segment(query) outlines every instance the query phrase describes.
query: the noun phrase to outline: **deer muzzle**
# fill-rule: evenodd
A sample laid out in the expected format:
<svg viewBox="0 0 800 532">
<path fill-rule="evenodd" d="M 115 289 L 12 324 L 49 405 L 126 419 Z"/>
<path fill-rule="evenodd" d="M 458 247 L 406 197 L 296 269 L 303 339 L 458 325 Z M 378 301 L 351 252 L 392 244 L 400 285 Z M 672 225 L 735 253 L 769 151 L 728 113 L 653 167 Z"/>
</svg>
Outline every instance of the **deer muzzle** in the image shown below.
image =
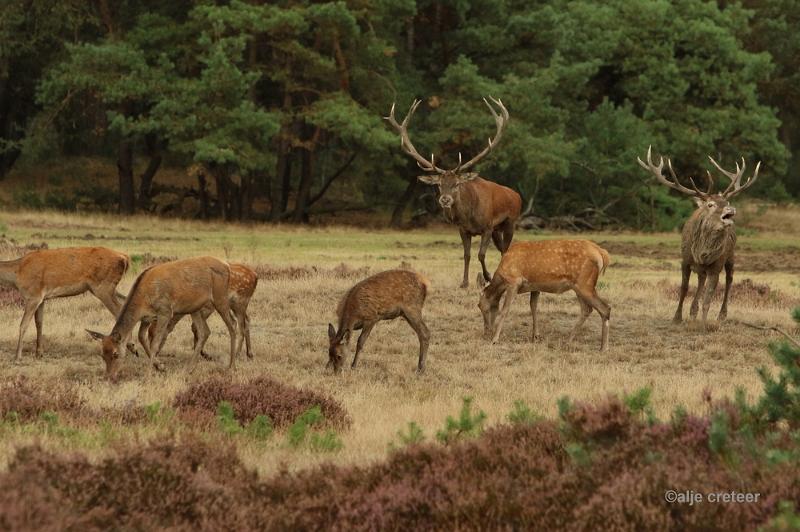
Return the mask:
<svg viewBox="0 0 800 532">
<path fill-rule="evenodd" d="M 442 207 L 446 209 L 448 209 L 452 207 L 454 202 L 453 196 L 449 195 L 441 195 L 439 198 L 439 202 Z"/>
<path fill-rule="evenodd" d="M 736 214 L 736 209 L 730 206 L 726 206 L 723 210 L 721 217 L 721 220 L 724 225 L 730 225 L 734 223 L 734 218 Z"/>
</svg>

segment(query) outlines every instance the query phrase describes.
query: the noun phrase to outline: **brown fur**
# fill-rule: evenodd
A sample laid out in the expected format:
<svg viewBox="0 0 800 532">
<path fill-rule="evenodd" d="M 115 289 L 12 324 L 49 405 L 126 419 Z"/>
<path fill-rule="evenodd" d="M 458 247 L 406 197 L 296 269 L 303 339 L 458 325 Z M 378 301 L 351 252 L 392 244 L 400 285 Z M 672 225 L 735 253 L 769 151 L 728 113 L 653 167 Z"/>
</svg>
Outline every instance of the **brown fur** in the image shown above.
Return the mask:
<svg viewBox="0 0 800 532">
<path fill-rule="evenodd" d="M 103 247 L 79 247 L 73 248 L 49 249 L 34 251 L 18 259 L 0 262 L 0 282 L 17 287 L 25 302 L 25 310 L 21 321 L 17 347 L 14 359 L 17 360 L 21 355 L 23 338 L 31 319 L 34 318 L 37 332 L 36 347 L 36 355 L 40 356 L 42 343 L 44 300 L 79 295 L 88 291 L 101 301 L 112 314 L 116 316 L 125 297 L 116 291 L 117 286 L 129 267 L 130 260 L 128 255 Z"/>
<path fill-rule="evenodd" d="M 93 338 L 102 342 L 102 356 L 105 362 L 108 376 L 114 379 L 118 370 L 119 350 L 122 340 L 128 338 L 136 324 L 140 323 L 139 340 L 156 368 L 161 369 L 155 358 L 159 351 L 151 349 L 151 345 L 160 346 L 168 324 L 174 315 L 191 314 L 194 322 L 199 326 L 199 340 L 195 348 L 195 361 L 210 333 L 202 311 L 209 304 L 220 314 L 228 329 L 231 340 L 229 368 L 235 367 L 236 334 L 231 314 L 228 296 L 230 268 L 227 263 L 211 257 L 200 257 L 163 263 L 147 269 L 137 278 L 113 328 L 109 335 L 88 331 Z M 152 344 L 147 337 L 149 323 L 158 321 Z"/>
<path fill-rule="evenodd" d="M 585 240 L 547 240 L 534 242 L 519 242 L 512 245 L 503 256 L 491 281 L 482 291 L 479 305 L 484 319 L 484 334 L 494 342 L 498 340 L 503 324 L 516 294 L 531 292 L 530 306 L 532 317 L 532 327 L 531 342 L 537 338 L 536 309 L 540 292 L 557 293 L 572 289 L 576 294 L 582 310 L 580 319 L 573 329 L 570 339 L 575 335 L 593 309 L 599 313 L 602 321 L 601 340 L 601 351 L 608 348 L 608 329 L 611 309 L 609 304 L 597 295 L 596 288 L 597 279 L 605 270 L 610 262 L 609 254 L 595 243 Z M 502 311 L 496 321 L 500 300 L 504 294 L 505 299 Z"/>
<path fill-rule="evenodd" d="M 425 366 L 425 359 L 429 343 L 430 333 L 422 318 L 422 308 L 430 288 L 430 282 L 420 274 L 407 270 L 390 270 L 373 275 L 363 280 L 352 287 L 342 299 L 337 307 L 338 323 L 338 330 L 329 323 L 328 330 L 330 344 L 328 367 L 333 367 L 336 373 L 341 371 L 352 331 L 361 329 L 353 361 L 351 367 L 356 368 L 359 355 L 368 337 L 376 323 L 383 320 L 392 320 L 398 317 L 403 317 L 417 334 L 420 343 L 418 371 L 423 373 Z"/>
<path fill-rule="evenodd" d="M 484 278 L 487 282 L 491 278 L 485 263 L 485 255 L 491 241 L 502 255 L 509 247 L 513 238 L 515 224 L 520 215 L 522 203 L 520 195 L 512 189 L 484 179 L 475 174 L 457 174 L 448 172 L 440 176 L 420 176 L 421 181 L 438 185 L 440 194 L 439 200 L 446 218 L 459 227 L 464 253 L 464 269 L 461 287 L 466 288 L 468 284 L 472 236 L 481 236 L 479 258 Z"/>
<path fill-rule="evenodd" d="M 250 333 L 250 320 L 247 312 L 247 308 L 258 283 L 258 274 L 251 268 L 242 264 L 230 263 L 229 298 L 230 307 L 237 322 L 237 331 L 239 338 L 243 338 L 246 345 L 246 354 L 247 358 L 253 358 Z M 185 314 L 180 314 L 172 317 L 159 347 L 160 352 L 167 337 Z M 197 345 L 199 338 L 199 325 L 193 321 L 191 326 L 193 335 L 193 350 Z M 214 312 L 214 306 L 209 304 L 202 309 L 202 315 L 205 320 Z M 156 330 L 157 321 L 150 324 L 148 335 L 148 340 L 152 343 Z M 236 355 L 240 354 L 242 344 L 240 340 Z M 202 349 L 200 354 L 205 358 L 210 358 Z"/>
</svg>

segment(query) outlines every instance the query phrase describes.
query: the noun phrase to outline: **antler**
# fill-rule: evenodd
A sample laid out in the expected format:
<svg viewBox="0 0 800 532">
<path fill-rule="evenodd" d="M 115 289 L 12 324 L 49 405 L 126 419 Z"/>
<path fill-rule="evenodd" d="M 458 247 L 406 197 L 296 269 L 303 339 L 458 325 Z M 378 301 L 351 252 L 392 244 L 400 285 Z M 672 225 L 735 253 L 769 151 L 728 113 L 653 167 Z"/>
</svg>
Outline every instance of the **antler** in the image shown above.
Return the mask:
<svg viewBox="0 0 800 532">
<path fill-rule="evenodd" d="M 637 159 L 638 163 L 645 169 L 651 172 L 657 179 L 661 183 L 675 190 L 691 196 L 704 198 L 708 196 L 708 192 L 704 192 L 698 189 L 692 178 L 690 179 L 693 189 L 690 189 L 680 184 L 671 164 L 671 160 L 667 157 L 667 165 L 673 181 L 669 181 L 662 173 L 664 162 L 663 156 L 659 156 L 659 162 L 657 166 L 653 164 L 651 156 L 651 147 L 649 145 L 647 155 L 647 163 L 643 162 L 638 156 Z"/>
<path fill-rule="evenodd" d="M 489 102 L 485 98 L 483 99 L 493 116 L 496 123 L 496 133 L 495 137 L 488 140 L 488 145 L 479 153 L 474 157 L 465 163 L 461 165 L 461 155 L 459 152 L 459 165 L 452 171 L 457 172 L 469 169 L 487 155 L 500 140 L 503 131 L 509 119 L 509 113 L 503 104 L 500 99 L 495 99 L 489 96 L 490 100 L 499 107 L 500 113 L 499 115 Z"/>
<path fill-rule="evenodd" d="M 708 158 L 717 169 L 731 181 L 727 188 L 720 194 L 726 198 L 730 198 L 748 188 L 757 180 L 761 162 L 759 161 L 752 176 L 742 185 L 741 183 L 741 179 L 744 173 L 746 166 L 744 158 L 741 158 L 741 168 L 737 162 L 736 164 L 736 174 L 725 170 L 710 156 Z"/>
<path fill-rule="evenodd" d="M 407 130 L 408 123 L 422 100 L 415 100 L 412 104 L 407 115 L 401 124 L 397 122 L 394 115 L 395 107 L 393 102 L 389 116 L 384 117 L 397 131 L 400 135 L 401 139 L 401 148 L 409 155 L 416 160 L 417 164 L 422 170 L 430 172 L 437 172 L 441 174 L 446 172 L 434 164 L 434 156 L 432 153 L 430 161 L 427 160 L 419 154 L 411 142 Z"/>
</svg>

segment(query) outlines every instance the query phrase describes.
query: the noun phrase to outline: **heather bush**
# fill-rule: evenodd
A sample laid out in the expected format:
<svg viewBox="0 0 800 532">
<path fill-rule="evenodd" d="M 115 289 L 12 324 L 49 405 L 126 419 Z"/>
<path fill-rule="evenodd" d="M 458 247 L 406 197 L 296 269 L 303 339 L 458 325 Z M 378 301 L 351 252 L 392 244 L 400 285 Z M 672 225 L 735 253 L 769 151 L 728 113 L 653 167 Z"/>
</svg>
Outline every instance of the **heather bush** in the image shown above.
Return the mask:
<svg viewBox="0 0 800 532">
<path fill-rule="evenodd" d="M 35 421 L 46 412 L 67 414 L 73 417 L 79 417 L 86 409 L 85 402 L 72 387 L 61 383 L 31 383 L 24 375 L 13 380 L 0 384 L 0 419 L 6 419 L 10 417 L 19 422 Z"/>
<path fill-rule="evenodd" d="M 268 416 L 274 428 L 285 428 L 295 422 L 299 416 L 316 404 L 324 418 L 323 423 L 332 428 L 347 428 L 351 421 L 345 410 L 337 400 L 310 390 L 297 388 L 263 376 L 244 382 L 237 382 L 229 379 L 217 378 L 194 384 L 176 396 L 173 405 L 177 411 L 188 419 L 205 423 L 210 427 L 215 424 L 218 408 L 222 401 L 229 403 L 233 411 L 232 417 L 240 424 L 245 427 L 259 415 Z"/>
</svg>

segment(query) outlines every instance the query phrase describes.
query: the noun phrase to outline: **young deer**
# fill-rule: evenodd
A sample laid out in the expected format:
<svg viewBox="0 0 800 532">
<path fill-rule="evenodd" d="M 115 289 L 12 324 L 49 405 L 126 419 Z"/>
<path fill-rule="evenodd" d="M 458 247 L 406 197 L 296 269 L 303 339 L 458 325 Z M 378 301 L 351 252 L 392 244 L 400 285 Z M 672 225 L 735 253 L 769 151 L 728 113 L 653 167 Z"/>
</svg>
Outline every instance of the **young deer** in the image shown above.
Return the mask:
<svg viewBox="0 0 800 532">
<path fill-rule="evenodd" d="M 329 361 L 327 367 L 333 367 L 336 374 L 340 372 L 349 344 L 351 332 L 358 329 L 362 330 L 357 342 L 355 354 L 351 367 L 355 369 L 359 355 L 376 322 L 384 320 L 391 320 L 402 316 L 417 334 L 420 345 L 418 367 L 418 372 L 423 373 L 425 366 L 425 359 L 429 343 L 430 333 L 422 318 L 422 308 L 431 284 L 425 277 L 415 272 L 406 270 L 390 270 L 379 273 L 361 281 L 350 289 L 340 302 L 337 309 L 339 323 L 338 332 L 332 324 L 328 324 L 329 346 Z"/>
<path fill-rule="evenodd" d="M 210 333 L 203 312 L 204 307 L 211 305 L 220 315 L 228 329 L 231 341 L 229 369 L 235 368 L 236 333 L 230 310 L 228 295 L 230 268 L 227 263 L 211 257 L 200 257 L 169 262 L 150 267 L 141 273 L 134 283 L 115 324 L 109 335 L 87 330 L 92 338 L 102 343 L 101 355 L 106 364 L 107 375 L 114 381 L 119 368 L 119 348 L 123 339 L 128 337 L 136 324 L 140 322 L 138 337 L 148 356 L 158 370 L 162 366 L 154 359 L 159 349 L 153 350 L 147 336 L 150 322 L 158 321 L 152 344 L 160 347 L 167 327 L 174 315 L 191 314 L 194 322 L 198 327 L 199 338 L 195 348 L 195 361 Z"/>
<path fill-rule="evenodd" d="M 484 321 L 484 335 L 492 338 L 492 343 L 497 342 L 505 319 L 509 313 L 513 300 L 518 293 L 531 292 L 530 305 L 532 317 L 532 327 L 531 342 L 537 338 L 537 326 L 536 311 L 540 292 L 559 293 L 572 289 L 576 294 L 581 307 L 581 315 L 570 335 L 571 341 L 594 308 L 602 318 L 601 351 L 608 349 L 609 322 L 611 306 L 597 295 L 596 286 L 598 278 L 606 269 L 610 261 L 609 254 L 595 243 L 584 240 L 547 240 L 534 242 L 519 242 L 512 245 L 503 256 L 491 282 L 482 289 L 479 305 Z M 503 308 L 495 325 L 500 300 L 504 293 L 505 297 Z"/>
<path fill-rule="evenodd" d="M 24 335 L 30 323 L 31 318 L 35 318 L 37 335 L 36 342 L 36 356 L 40 356 L 42 343 L 44 300 L 79 295 L 89 291 L 116 317 L 126 297 L 116 291 L 118 284 L 129 267 L 130 260 L 128 255 L 102 247 L 80 247 L 76 248 L 46 249 L 31 252 L 18 259 L 0 262 L 0 282 L 17 288 L 25 301 L 25 310 L 20 324 L 18 341 L 14 360 L 18 360 L 21 354 Z"/>
<path fill-rule="evenodd" d="M 230 307 L 237 322 L 237 329 L 239 338 L 244 338 L 246 346 L 246 357 L 253 359 L 250 334 L 250 322 L 247 310 L 250 300 L 257 286 L 258 280 L 257 273 L 251 268 L 242 264 L 230 263 L 229 298 Z M 169 323 L 165 334 L 159 347 L 159 352 L 167 338 L 178 322 L 186 315 L 182 314 L 175 314 Z M 193 320 L 191 328 L 193 333 L 193 349 L 195 349 L 199 340 L 199 331 L 198 326 Z M 148 335 L 148 341 L 152 343 L 157 327 L 157 321 L 150 324 Z M 203 318 L 207 319 L 214 310 L 213 305 L 208 304 L 201 311 Z M 240 340 L 236 355 L 238 357 L 240 353 L 242 344 Z M 200 355 L 205 358 L 210 358 L 202 349 Z"/>
</svg>

